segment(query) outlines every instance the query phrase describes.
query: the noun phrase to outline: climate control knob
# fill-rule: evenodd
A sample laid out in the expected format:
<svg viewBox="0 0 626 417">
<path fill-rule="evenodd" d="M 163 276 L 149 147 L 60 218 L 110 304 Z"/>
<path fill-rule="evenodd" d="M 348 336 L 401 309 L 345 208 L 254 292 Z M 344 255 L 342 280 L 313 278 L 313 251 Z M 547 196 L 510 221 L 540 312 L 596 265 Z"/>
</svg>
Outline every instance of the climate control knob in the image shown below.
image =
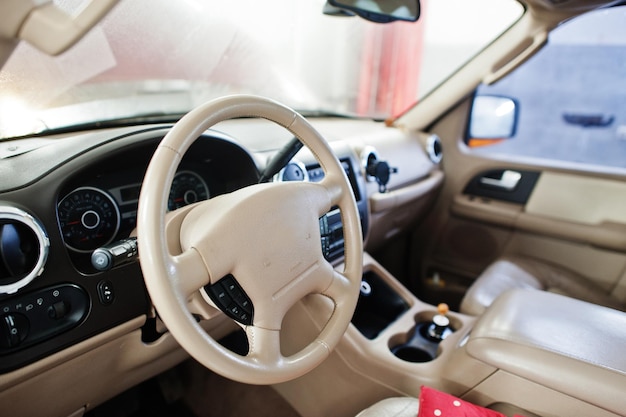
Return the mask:
<svg viewBox="0 0 626 417">
<path fill-rule="evenodd" d="M 0 320 L 0 347 L 5 348 L 12 348 L 17 346 L 26 339 L 29 329 L 29 320 L 24 315 L 17 313 L 10 313 L 2 316 Z"/>
</svg>

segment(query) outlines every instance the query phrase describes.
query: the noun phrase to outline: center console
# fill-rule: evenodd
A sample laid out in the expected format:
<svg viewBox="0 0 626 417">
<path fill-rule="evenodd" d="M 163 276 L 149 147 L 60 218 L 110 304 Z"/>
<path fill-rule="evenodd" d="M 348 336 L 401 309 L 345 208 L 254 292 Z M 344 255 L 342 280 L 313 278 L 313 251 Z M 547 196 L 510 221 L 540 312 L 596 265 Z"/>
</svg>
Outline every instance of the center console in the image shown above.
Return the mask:
<svg viewBox="0 0 626 417">
<path fill-rule="evenodd" d="M 585 415 L 597 417 L 614 417 L 622 414 L 626 407 L 622 391 L 626 385 L 626 360 L 624 355 L 626 320 L 624 313 L 541 291 L 515 291 L 502 296 L 480 317 L 467 316 L 422 301 L 366 252 L 363 256 L 363 273 L 360 297 L 351 323 L 338 346 L 318 368 L 295 381 L 274 387 L 302 414 L 308 416 L 353 415 L 380 399 L 396 396 L 418 397 L 422 384 L 450 393 L 475 404 L 529 417 L 542 416 Z M 320 296 L 297 306 L 282 327 L 293 346 L 285 346 L 285 351 L 295 350 L 316 338 L 315 332 L 306 333 L 304 328 L 322 329 L 333 307 L 331 302 Z M 340 271 L 343 236 L 340 214 L 332 211 L 319 221 L 325 255 Z M 362 177 L 354 174 L 354 160 L 341 160 L 353 187 L 364 227 L 367 232 L 368 212 Z M 319 178 L 316 166 L 307 166 L 306 170 L 311 182 Z"/>
<path fill-rule="evenodd" d="M 503 295 L 480 317 L 467 316 L 422 302 L 365 252 L 363 283 L 357 308 L 350 327 L 329 358 L 313 372 L 277 389 L 285 398 L 298 398 L 292 403 L 304 415 L 310 415 L 313 407 L 320 412 L 313 415 L 353 415 L 380 399 L 401 396 L 418 397 L 421 385 L 425 385 L 461 397 L 467 401 L 512 415 L 541 416 L 586 415 L 597 417 L 613 417 L 622 415 L 626 405 L 623 394 L 626 383 L 626 360 L 623 354 L 625 343 L 626 315 L 621 312 L 542 291 L 517 290 Z M 298 321 L 294 331 L 302 331 L 302 322 Z M 325 319 L 319 318 L 316 325 L 321 328 Z M 310 310 L 299 318 L 312 315 Z"/>
<path fill-rule="evenodd" d="M 372 273 L 386 285 L 387 290 L 378 292 L 381 296 L 377 306 L 381 319 L 389 312 L 397 310 L 399 303 L 396 297 L 402 298 L 407 309 L 387 321 L 385 327 L 373 337 L 369 337 L 359 326 L 359 309 L 368 308 L 362 293 L 353 322 L 355 329 L 348 329 L 347 338 L 353 343 L 347 350 L 367 352 L 361 359 L 350 353 L 344 355 L 345 359 L 364 374 L 375 377 L 378 383 L 392 388 L 400 395 L 418 396 L 420 385 L 428 385 L 462 397 L 468 401 L 495 409 L 515 410 L 516 414 L 531 416 L 562 416 L 576 409 L 576 415 L 611 416 L 623 415 L 626 403 L 623 392 L 626 382 L 626 360 L 624 355 L 626 316 L 623 312 L 543 291 L 517 290 L 503 294 L 482 316 L 476 318 L 446 311 L 445 307 L 425 304 L 411 294 L 366 254 L 364 280 L 371 280 Z M 389 289 L 396 295 L 388 295 Z"/>
<path fill-rule="evenodd" d="M 367 270 L 363 275 L 360 294 L 353 318 L 352 323 L 362 335 L 371 340 L 375 339 L 378 335 L 410 308 L 410 304 L 387 283 L 383 277 L 373 270 Z M 418 313 L 415 317 L 415 325 L 406 332 L 400 333 L 391 337 L 389 341 L 390 351 L 397 357 L 404 361 L 417 363 L 433 361 L 437 356 L 439 344 L 462 325 L 458 319 L 450 320 L 448 305 L 443 303 L 438 306 L 436 311 L 432 309 Z"/>
<path fill-rule="evenodd" d="M 356 414 L 378 400 L 390 397 L 405 396 L 418 397 L 421 384 L 457 395 L 462 394 L 489 376 L 494 368 L 471 358 L 469 368 L 465 367 L 467 354 L 460 354 L 459 346 L 472 328 L 475 318 L 448 311 L 444 315 L 449 321 L 439 340 L 430 337 L 427 332 L 437 315 L 441 315 L 436 306 L 422 302 L 371 256 L 366 251 L 363 255 L 363 278 L 360 295 L 352 322 L 337 346 L 326 360 L 313 371 L 289 383 L 275 387 L 302 415 L 319 417 L 328 415 L 347 416 Z M 284 340 L 308 339 L 300 341 L 300 346 L 285 347 L 285 352 L 296 351 L 318 335 L 314 332 L 305 335 L 303 329 L 323 327 L 333 307 L 332 302 L 318 296 L 296 307 L 283 324 Z M 343 264 L 335 267 L 342 271 Z M 326 304 L 326 317 L 322 311 Z"/>
</svg>

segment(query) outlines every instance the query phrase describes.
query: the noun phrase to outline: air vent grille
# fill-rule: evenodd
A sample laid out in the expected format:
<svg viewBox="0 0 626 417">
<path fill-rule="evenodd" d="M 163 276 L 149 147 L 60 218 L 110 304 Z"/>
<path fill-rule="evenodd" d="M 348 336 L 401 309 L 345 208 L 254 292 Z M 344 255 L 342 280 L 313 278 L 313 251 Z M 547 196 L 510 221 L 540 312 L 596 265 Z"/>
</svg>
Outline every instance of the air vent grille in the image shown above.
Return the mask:
<svg viewBox="0 0 626 417">
<path fill-rule="evenodd" d="M 435 164 L 439 164 L 441 162 L 443 155 L 443 150 L 440 138 L 437 135 L 433 134 L 428 137 L 426 144 L 426 151 L 428 155 L 430 160 Z"/>
<path fill-rule="evenodd" d="M 380 158 L 378 152 L 374 147 L 370 146 L 366 146 L 360 153 L 361 157 L 361 161 L 362 167 L 366 175 L 366 181 L 371 182 L 376 181 L 376 177 L 369 174 L 367 170 L 368 166 L 374 165 Z"/>
<path fill-rule="evenodd" d="M 20 209 L 9 206 L 0 206 L 0 294 L 10 294 L 16 292 L 41 274 L 48 255 L 49 247 L 49 240 L 41 224 L 32 216 Z"/>
</svg>

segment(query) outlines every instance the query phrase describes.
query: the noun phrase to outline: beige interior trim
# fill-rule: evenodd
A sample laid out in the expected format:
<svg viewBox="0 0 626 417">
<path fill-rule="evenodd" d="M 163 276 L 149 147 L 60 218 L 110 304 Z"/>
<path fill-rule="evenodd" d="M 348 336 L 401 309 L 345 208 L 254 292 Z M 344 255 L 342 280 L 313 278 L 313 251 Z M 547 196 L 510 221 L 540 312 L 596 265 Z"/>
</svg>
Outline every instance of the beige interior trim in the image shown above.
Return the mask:
<svg viewBox="0 0 626 417">
<path fill-rule="evenodd" d="M 502 370 L 499 370 L 461 398 L 467 401 L 483 406 L 488 406 L 495 403 L 502 402 L 508 403 L 545 417 L 583 416 L 588 417 L 617 417 L 623 414 L 616 414 L 555 390 L 512 374 Z"/>
<path fill-rule="evenodd" d="M 0 392 L 19 384 L 21 382 L 52 369 L 62 363 L 67 362 L 97 347 L 139 328 L 145 323 L 146 317 L 141 316 L 127 322 L 117 327 L 102 333 L 87 340 L 55 354 L 49 356 L 37 362 L 8 373 L 0 375 Z"/>
<path fill-rule="evenodd" d="M 7 39 L 12 39 L 15 41 L 21 26 L 29 14 L 35 6 L 33 1 L 17 0 L 3 0 L 0 4 L 0 37 Z"/>
<path fill-rule="evenodd" d="M 585 177 L 543 171 L 526 206 L 525 213 L 592 225 L 599 225 L 605 222 L 622 223 L 626 225 L 626 183 L 614 180 Z M 603 204 L 598 204 L 601 200 Z"/>
<path fill-rule="evenodd" d="M 402 205 L 411 203 L 419 199 L 436 188 L 442 183 L 444 176 L 443 172 L 439 170 L 434 170 L 429 177 L 418 182 L 386 193 L 376 193 L 370 196 L 369 200 L 372 213 L 376 213 L 396 208 Z"/>
<path fill-rule="evenodd" d="M 557 209 L 554 213 L 555 218 L 534 212 L 530 213 L 520 205 L 464 195 L 455 195 L 452 202 L 451 210 L 454 215 L 492 225 L 514 229 L 526 232 L 585 244 L 616 251 L 626 251 L 626 224 L 609 221 L 603 221 L 597 224 L 568 221 L 557 217 Z M 542 192 L 548 204 L 561 205 L 560 197 L 548 199 L 546 194 Z M 593 210 L 596 206 L 600 210 L 600 205 L 588 204 L 584 198 L 576 197 L 580 200 L 579 204 L 585 204 Z M 626 183 L 624 187 L 626 192 Z"/>
<path fill-rule="evenodd" d="M 493 200 L 477 198 L 473 196 L 459 194 L 454 196 L 451 207 L 451 212 L 457 216 L 474 220 L 478 220 L 485 223 L 505 227 L 514 227 L 519 216 L 524 208 L 521 205 Z"/>
<path fill-rule="evenodd" d="M 11 416 L 45 417 L 67 416 L 85 406 L 92 406 L 117 394 L 146 378 L 164 370 L 187 357 L 172 338 L 168 336 L 162 338 L 150 348 L 141 342 L 141 332 L 139 328 L 145 321 L 145 317 L 139 317 L 87 340 L 32 364 L 6 374 L 0 375 L 0 410 L 11 410 Z M 168 353 L 178 352 L 174 361 L 168 360 Z"/>
<path fill-rule="evenodd" d="M 513 57 L 504 59 L 502 62 L 495 65 L 492 72 L 486 75 L 483 79 L 483 83 L 489 85 L 494 83 L 506 76 L 527 60 L 535 53 L 545 45 L 548 39 L 548 31 L 543 31 L 535 34 L 532 38 L 528 38 L 526 43 L 522 43 L 522 46 Z"/>
<path fill-rule="evenodd" d="M 65 51 L 81 39 L 83 35 L 93 27 L 117 4 L 117 0 L 88 0 L 75 16 L 68 15 L 51 2 L 34 8 L 23 23 L 19 32 L 19 38 L 28 42 L 42 51 L 51 55 L 57 55 Z"/>
<path fill-rule="evenodd" d="M 189 357 L 186 353 L 168 332 L 152 343 L 143 343 L 141 326 L 145 324 L 145 316 L 141 316 L 91 338 L 15 371 L 0 375 L 0 410 L 9 410 L 12 417 L 66 417 L 94 407 L 143 381 L 171 368 Z M 236 328 L 232 321 L 223 315 L 202 322 L 202 327 L 216 338 L 224 337 Z"/>
<path fill-rule="evenodd" d="M 78 12 L 73 15 L 66 14 L 50 0 L 1 0 L 0 5 L 0 68 L 7 61 L 20 40 L 25 40 L 42 51 L 51 55 L 57 55 L 65 51 L 81 39 L 83 35 L 93 27 L 116 5 L 118 0 L 88 0 L 83 2 Z"/>
<path fill-rule="evenodd" d="M 522 213 L 519 218 L 516 224 L 518 229 L 541 235 L 554 237 L 591 245 L 600 248 L 625 252 L 626 250 L 626 225 L 606 222 L 597 225 L 593 225 L 551 220 L 544 217 Z"/>
<path fill-rule="evenodd" d="M 583 401 L 616 413 L 626 411 L 626 399 L 623 394 L 623 388 L 626 384 L 626 361 L 623 354 L 624 343 L 623 330 L 626 326 L 626 315 L 619 311 L 544 291 L 517 289 L 501 295 L 477 321 L 466 346 L 468 353 L 475 358 L 508 372 Z"/>
</svg>

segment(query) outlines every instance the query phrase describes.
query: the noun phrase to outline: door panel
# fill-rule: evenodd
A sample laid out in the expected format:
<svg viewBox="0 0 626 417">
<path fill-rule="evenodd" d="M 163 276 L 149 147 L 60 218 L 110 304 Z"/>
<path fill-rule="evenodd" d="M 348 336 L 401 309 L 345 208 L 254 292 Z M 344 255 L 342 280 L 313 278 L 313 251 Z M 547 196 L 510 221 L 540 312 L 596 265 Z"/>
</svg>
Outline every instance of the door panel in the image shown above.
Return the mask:
<svg viewBox="0 0 626 417">
<path fill-rule="evenodd" d="M 540 175 L 538 171 L 520 170 L 502 168 L 504 169 L 491 170 L 481 173 L 472 178 L 465 188 L 463 193 L 468 195 L 501 201 L 521 204 L 525 204 L 528 200 Z"/>
<path fill-rule="evenodd" d="M 541 176 L 536 186 L 528 191 L 528 203 L 511 204 L 501 201 L 502 197 L 506 199 L 508 195 L 486 197 L 481 189 L 473 187 L 483 176 L 473 178 L 462 194 L 454 197 L 451 210 L 455 215 L 488 223 L 497 226 L 512 227 L 518 230 L 550 237 L 554 237 L 602 248 L 626 252 L 626 210 L 626 184 L 612 180 L 595 179 L 546 171 Z M 513 195 L 514 201 L 519 199 Z"/>
<path fill-rule="evenodd" d="M 483 157 L 469 153 L 462 142 L 463 128 L 467 115 L 468 103 L 463 103 L 434 125 L 433 131 L 441 137 L 445 151 L 443 166 L 446 180 L 434 210 L 423 227 L 413 235 L 413 247 L 419 251 L 419 261 L 413 262 L 414 284 L 419 296 L 429 302 L 449 301 L 454 306 L 470 283 L 492 262 L 500 256 L 511 254 L 526 255 L 553 263 L 581 274 L 621 300 L 626 302 L 626 182 L 622 177 L 576 171 L 519 161 L 504 162 L 501 158 Z M 523 181 L 527 198 L 506 198 L 507 192 L 515 193 L 516 187 L 511 190 L 489 189 L 490 184 L 481 183 L 482 178 L 502 179 L 503 171 L 522 172 L 518 187 L 528 171 L 534 181 Z"/>
<path fill-rule="evenodd" d="M 604 223 L 620 223 L 626 226 L 626 183 L 614 180 L 585 177 L 578 175 L 570 175 L 551 172 L 546 172 L 542 175 L 525 209 L 526 213 L 591 225 L 598 225 Z"/>
</svg>

